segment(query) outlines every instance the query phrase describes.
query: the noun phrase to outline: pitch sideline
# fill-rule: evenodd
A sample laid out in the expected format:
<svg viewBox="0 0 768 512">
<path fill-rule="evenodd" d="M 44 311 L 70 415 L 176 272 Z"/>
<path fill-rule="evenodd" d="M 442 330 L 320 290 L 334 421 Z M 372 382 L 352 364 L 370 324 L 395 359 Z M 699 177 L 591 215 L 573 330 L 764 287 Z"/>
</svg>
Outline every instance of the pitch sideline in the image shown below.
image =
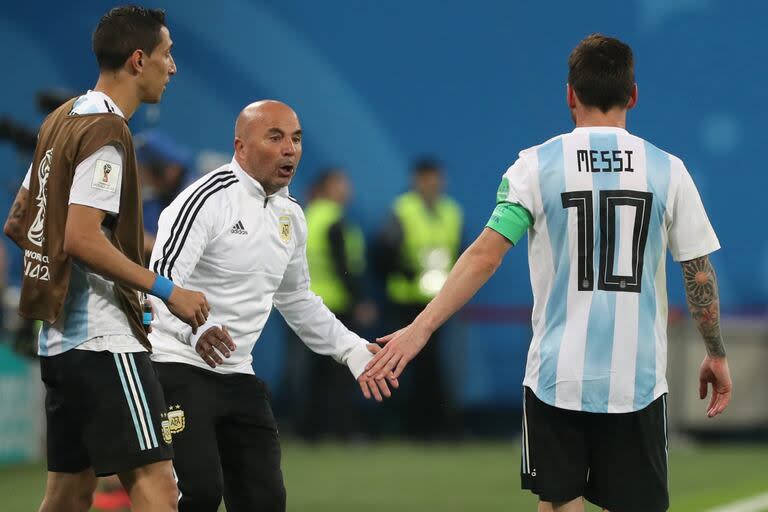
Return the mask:
<svg viewBox="0 0 768 512">
<path fill-rule="evenodd" d="M 765 493 L 741 500 L 732 503 L 707 510 L 706 512 L 762 512 L 768 510 L 768 493 Z"/>
</svg>

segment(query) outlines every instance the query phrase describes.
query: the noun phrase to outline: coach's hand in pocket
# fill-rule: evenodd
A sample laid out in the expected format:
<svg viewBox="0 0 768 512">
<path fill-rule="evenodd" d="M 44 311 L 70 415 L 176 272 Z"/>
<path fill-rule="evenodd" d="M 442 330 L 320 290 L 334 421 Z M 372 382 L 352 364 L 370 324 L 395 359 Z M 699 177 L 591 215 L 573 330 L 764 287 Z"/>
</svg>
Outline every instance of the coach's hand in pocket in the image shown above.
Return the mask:
<svg viewBox="0 0 768 512">
<path fill-rule="evenodd" d="M 226 327 L 220 327 L 213 326 L 206 330 L 201 336 L 196 344 L 195 349 L 200 356 L 212 369 L 223 362 L 222 356 L 229 359 L 231 352 L 237 348 Z"/>
<path fill-rule="evenodd" d="M 367 377 L 365 372 L 357 379 L 362 392 L 366 399 L 375 398 L 376 401 L 382 402 L 384 397 L 391 397 L 391 392 L 388 386 L 390 385 L 397 390 L 399 383 L 391 372 L 386 379 L 375 379 L 371 377 Z M 378 344 L 370 343 L 366 347 L 372 354 L 376 354 L 381 348 Z M 389 380 L 389 385 L 387 383 Z"/>
</svg>

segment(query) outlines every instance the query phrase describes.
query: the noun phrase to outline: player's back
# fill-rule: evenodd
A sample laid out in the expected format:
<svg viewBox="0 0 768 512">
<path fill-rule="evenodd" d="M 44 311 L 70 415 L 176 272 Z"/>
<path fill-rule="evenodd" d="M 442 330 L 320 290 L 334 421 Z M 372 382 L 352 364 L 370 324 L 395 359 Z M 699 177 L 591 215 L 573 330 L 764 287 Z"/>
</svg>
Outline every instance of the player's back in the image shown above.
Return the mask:
<svg viewBox="0 0 768 512">
<path fill-rule="evenodd" d="M 716 241 L 690 177 L 680 160 L 620 128 L 608 127 L 579 128 L 520 153 L 520 159 L 505 173 L 509 200 L 528 208 L 534 222 L 529 234 L 529 261 L 534 298 L 533 335 L 524 383 L 543 401 L 562 408 L 595 412 L 627 412 L 641 409 L 666 391 L 666 335 L 667 313 L 665 253 L 669 243 L 676 260 L 689 259 L 711 252 Z"/>
</svg>

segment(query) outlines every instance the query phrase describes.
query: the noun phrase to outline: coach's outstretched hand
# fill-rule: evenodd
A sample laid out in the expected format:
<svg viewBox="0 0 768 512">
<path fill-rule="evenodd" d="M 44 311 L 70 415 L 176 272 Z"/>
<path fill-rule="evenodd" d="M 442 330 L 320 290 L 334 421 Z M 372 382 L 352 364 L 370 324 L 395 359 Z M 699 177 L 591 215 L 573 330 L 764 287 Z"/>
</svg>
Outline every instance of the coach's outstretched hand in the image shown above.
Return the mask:
<svg viewBox="0 0 768 512">
<path fill-rule="evenodd" d="M 396 379 L 400 376 L 406 366 L 425 346 L 431 334 L 428 330 L 421 329 L 415 322 L 406 327 L 388 335 L 377 339 L 377 343 L 387 345 L 376 353 L 373 359 L 367 364 L 365 375 L 379 381 L 390 375 Z"/>
<path fill-rule="evenodd" d="M 232 351 L 236 350 L 236 345 L 232 339 L 225 326 L 220 327 L 214 326 L 207 329 L 201 336 L 197 342 L 195 349 L 200 356 L 212 369 L 223 362 L 222 356 L 229 359 Z"/>
<path fill-rule="evenodd" d="M 198 327 L 205 323 L 208 317 L 210 307 L 203 293 L 182 288 L 175 285 L 167 303 L 169 310 L 178 318 L 192 327 L 192 332 L 196 335 Z"/>
<path fill-rule="evenodd" d="M 390 397 L 391 393 L 387 381 L 396 390 L 399 386 L 399 381 L 391 373 L 384 378 L 378 379 L 373 379 L 364 373 L 357 379 L 362 392 L 366 399 L 373 397 L 376 401 L 382 402 L 384 397 Z M 366 346 L 370 352 L 375 355 L 382 350 L 380 346 L 376 344 L 370 343 Z"/>
<path fill-rule="evenodd" d="M 708 393 L 708 386 L 711 382 L 712 388 L 712 393 L 710 402 L 707 408 L 707 416 L 711 418 L 723 412 L 730 402 L 732 393 L 732 383 L 727 360 L 725 357 L 715 357 L 707 355 L 704 359 L 700 367 L 699 380 L 699 391 L 700 399 L 705 399 Z"/>
</svg>

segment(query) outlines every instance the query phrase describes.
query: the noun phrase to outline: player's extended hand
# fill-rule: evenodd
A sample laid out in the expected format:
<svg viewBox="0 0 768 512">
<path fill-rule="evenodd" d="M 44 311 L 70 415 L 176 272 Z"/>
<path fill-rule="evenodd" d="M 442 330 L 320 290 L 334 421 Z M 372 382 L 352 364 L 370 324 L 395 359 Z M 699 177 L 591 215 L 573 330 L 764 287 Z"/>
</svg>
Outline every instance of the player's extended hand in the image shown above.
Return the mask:
<svg viewBox="0 0 768 512">
<path fill-rule="evenodd" d="M 211 368 L 215 368 L 219 364 L 223 363 L 222 356 L 229 359 L 231 352 L 237 348 L 226 327 L 219 328 L 214 326 L 208 329 L 202 334 L 197 343 L 195 349 L 200 356 Z"/>
<path fill-rule="evenodd" d="M 364 373 L 357 379 L 365 399 L 369 399 L 373 396 L 375 400 L 381 402 L 384 397 L 390 397 L 391 393 L 387 381 L 392 385 L 395 389 L 399 387 L 399 382 L 392 374 L 388 375 L 386 379 L 381 379 L 377 380 L 369 377 Z M 377 344 L 369 343 L 366 348 L 374 355 L 382 349 Z"/>
<path fill-rule="evenodd" d="M 421 351 L 429 339 L 430 333 L 412 323 L 406 327 L 388 335 L 377 339 L 378 343 L 385 345 L 366 366 L 366 375 L 379 381 L 391 374 L 396 380 L 402 373 L 407 364 Z"/>
<path fill-rule="evenodd" d="M 707 411 L 707 416 L 711 418 L 723 412 L 729 404 L 732 394 L 732 383 L 728 363 L 726 357 L 712 357 L 708 355 L 704 359 L 700 367 L 699 376 L 699 391 L 700 399 L 706 398 L 708 391 L 708 384 L 712 384 L 712 394 Z"/>
<path fill-rule="evenodd" d="M 167 303 L 169 310 L 177 317 L 192 327 L 192 332 L 196 334 L 199 326 L 205 323 L 208 317 L 210 307 L 203 293 L 182 288 L 175 285 Z"/>
</svg>

